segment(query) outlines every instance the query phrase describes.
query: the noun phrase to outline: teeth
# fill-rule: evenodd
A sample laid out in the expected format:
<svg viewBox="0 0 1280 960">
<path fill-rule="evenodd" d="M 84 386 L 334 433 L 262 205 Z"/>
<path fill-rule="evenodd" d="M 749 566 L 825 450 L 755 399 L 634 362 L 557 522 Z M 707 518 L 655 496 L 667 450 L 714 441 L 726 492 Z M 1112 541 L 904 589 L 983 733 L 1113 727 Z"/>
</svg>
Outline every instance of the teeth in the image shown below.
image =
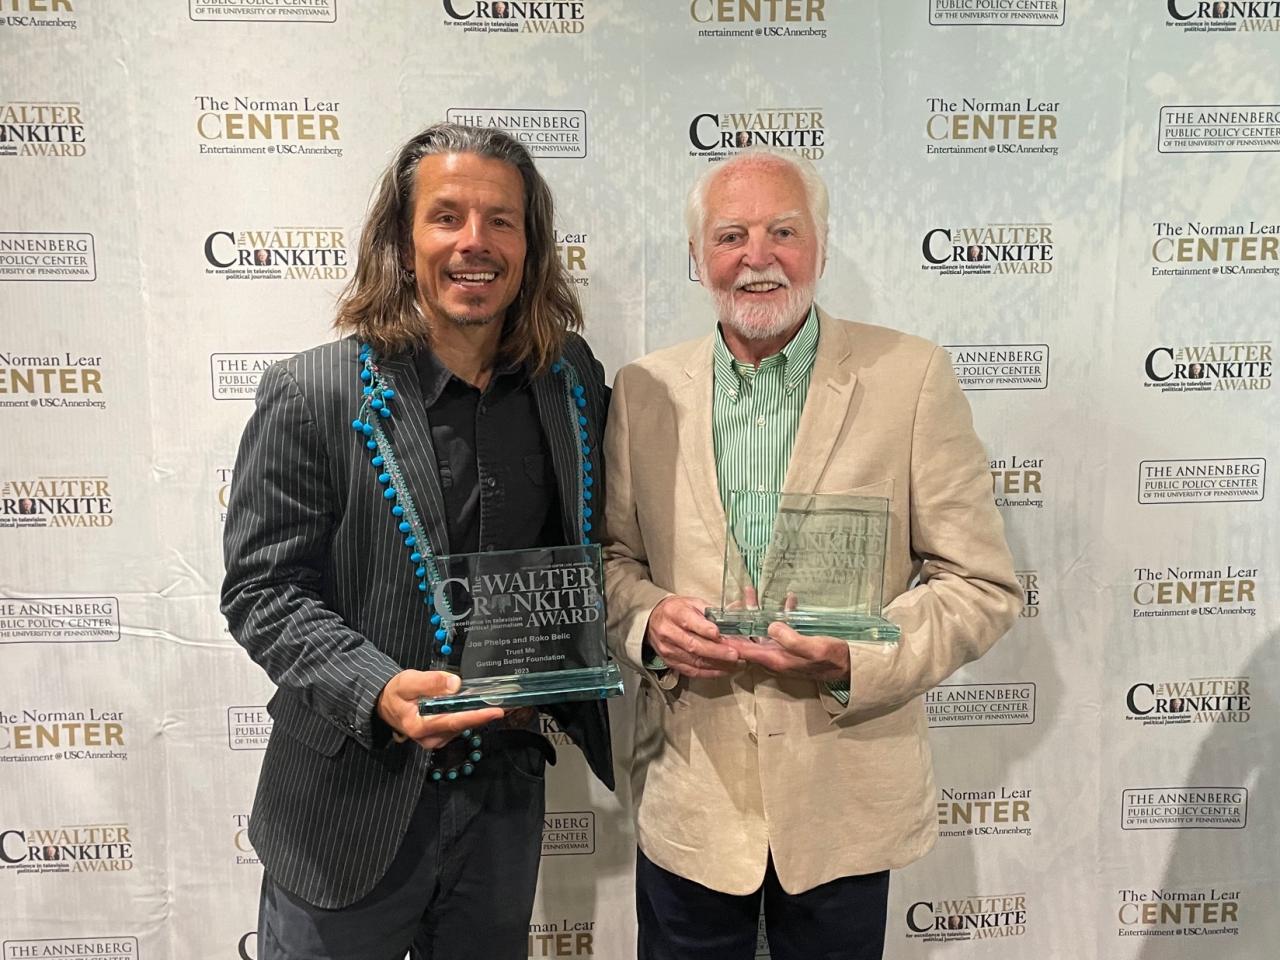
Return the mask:
<svg viewBox="0 0 1280 960">
<path fill-rule="evenodd" d="M 492 272 L 487 272 L 483 273 L 450 273 L 451 279 L 469 282 L 487 282 L 496 278 L 497 274 Z"/>
<path fill-rule="evenodd" d="M 773 282 L 757 282 L 743 285 L 741 289 L 751 292 L 764 292 L 780 288 L 781 285 Z"/>
</svg>

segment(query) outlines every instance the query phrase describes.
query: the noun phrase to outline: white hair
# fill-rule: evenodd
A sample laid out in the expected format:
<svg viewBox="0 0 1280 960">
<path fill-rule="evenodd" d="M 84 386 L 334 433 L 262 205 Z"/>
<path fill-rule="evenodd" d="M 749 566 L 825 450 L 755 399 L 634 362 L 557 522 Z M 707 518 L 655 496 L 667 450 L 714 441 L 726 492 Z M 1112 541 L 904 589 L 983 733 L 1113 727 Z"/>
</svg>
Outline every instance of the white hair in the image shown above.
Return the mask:
<svg viewBox="0 0 1280 960">
<path fill-rule="evenodd" d="M 687 196 L 684 215 L 687 232 L 700 273 L 703 265 L 703 235 L 705 223 L 705 198 L 712 184 L 718 177 L 739 169 L 754 167 L 784 167 L 795 173 L 803 185 L 809 213 L 816 231 L 817 245 L 817 263 L 820 270 L 825 258 L 828 234 L 829 197 L 826 185 L 811 162 L 796 155 L 763 148 L 755 148 L 740 153 L 722 163 L 714 164 L 694 183 Z"/>
</svg>

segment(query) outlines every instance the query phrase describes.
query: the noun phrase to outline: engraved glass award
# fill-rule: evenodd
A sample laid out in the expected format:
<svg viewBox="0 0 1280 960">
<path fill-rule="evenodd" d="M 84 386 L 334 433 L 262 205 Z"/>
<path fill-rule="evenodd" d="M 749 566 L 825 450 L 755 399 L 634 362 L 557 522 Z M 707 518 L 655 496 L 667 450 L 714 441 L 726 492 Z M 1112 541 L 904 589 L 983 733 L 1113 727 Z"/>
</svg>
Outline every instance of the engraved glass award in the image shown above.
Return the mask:
<svg viewBox="0 0 1280 960">
<path fill-rule="evenodd" d="M 827 494 L 797 494 L 769 492 L 732 492 L 727 520 L 726 543 L 720 607 L 705 611 L 723 634 L 766 639 L 769 624 L 782 621 L 803 635 L 831 636 L 855 642 L 897 643 L 900 627 L 881 617 L 889 503 L 885 498 Z"/>
<path fill-rule="evenodd" d="M 450 652 L 439 667 L 461 675 L 461 689 L 452 695 L 419 699 L 420 716 L 493 706 L 520 706 L 612 697 L 622 693 L 621 673 L 607 653 L 600 546 L 594 544 L 450 555 L 436 558 L 440 577 L 433 582 L 433 603 Z"/>
</svg>

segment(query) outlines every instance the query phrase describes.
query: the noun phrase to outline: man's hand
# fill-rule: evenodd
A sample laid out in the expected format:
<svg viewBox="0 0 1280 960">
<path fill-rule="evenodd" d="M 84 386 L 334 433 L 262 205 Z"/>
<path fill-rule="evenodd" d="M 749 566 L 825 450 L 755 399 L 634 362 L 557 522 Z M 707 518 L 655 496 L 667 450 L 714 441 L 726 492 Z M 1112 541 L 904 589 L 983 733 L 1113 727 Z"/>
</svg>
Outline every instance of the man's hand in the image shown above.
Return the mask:
<svg viewBox="0 0 1280 960">
<path fill-rule="evenodd" d="M 775 674 L 830 682 L 849 680 L 851 667 L 849 650 L 847 641 L 825 636 L 804 636 L 781 622 L 774 622 L 769 626 L 768 635 L 778 646 L 754 643 L 742 637 L 725 637 L 722 643 L 733 648 L 743 660 L 756 663 Z"/>
<path fill-rule="evenodd" d="M 661 601 L 651 612 L 646 629 L 646 641 L 671 669 L 685 676 L 693 678 L 712 678 L 728 676 L 740 666 L 738 652 L 722 643 L 718 628 L 703 615 L 709 603 L 692 597 L 670 596 Z"/>
<path fill-rule="evenodd" d="M 457 675 L 441 671 L 404 670 L 392 677 L 380 694 L 377 703 L 377 713 L 394 731 L 393 736 L 399 743 L 410 738 L 426 749 L 434 749 L 442 746 L 468 728 L 475 728 L 499 719 L 505 715 L 502 708 L 493 708 L 424 717 L 419 716 L 417 702 L 420 697 L 433 697 L 454 693 L 460 688 L 461 680 Z"/>
</svg>

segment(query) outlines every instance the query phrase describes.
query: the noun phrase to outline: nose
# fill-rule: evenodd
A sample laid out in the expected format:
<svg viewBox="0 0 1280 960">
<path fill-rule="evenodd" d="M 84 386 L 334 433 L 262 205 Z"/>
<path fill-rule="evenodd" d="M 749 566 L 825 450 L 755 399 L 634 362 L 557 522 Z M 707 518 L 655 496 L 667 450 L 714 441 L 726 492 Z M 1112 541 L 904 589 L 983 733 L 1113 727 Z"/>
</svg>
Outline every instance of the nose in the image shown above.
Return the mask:
<svg viewBox="0 0 1280 960">
<path fill-rule="evenodd" d="M 457 248 L 458 252 L 465 254 L 486 252 L 489 247 L 489 229 L 484 217 L 478 212 L 471 212 L 468 217 L 462 229 L 459 233 Z"/>
<path fill-rule="evenodd" d="M 745 266 L 754 269 L 765 269 L 774 262 L 774 255 L 772 241 L 767 231 L 749 231 L 743 250 L 743 262 Z"/>
</svg>

